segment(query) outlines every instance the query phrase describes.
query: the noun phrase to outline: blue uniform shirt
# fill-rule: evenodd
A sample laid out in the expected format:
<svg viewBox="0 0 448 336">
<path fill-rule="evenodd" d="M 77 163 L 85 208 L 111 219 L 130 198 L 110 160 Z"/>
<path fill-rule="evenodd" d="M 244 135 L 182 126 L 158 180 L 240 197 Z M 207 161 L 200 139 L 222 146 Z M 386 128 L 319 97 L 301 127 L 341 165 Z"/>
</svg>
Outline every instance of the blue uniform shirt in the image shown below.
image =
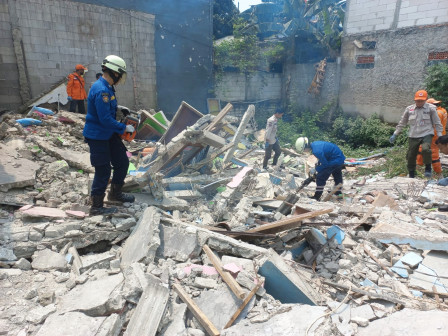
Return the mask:
<svg viewBox="0 0 448 336">
<path fill-rule="evenodd" d="M 117 102 L 114 89 L 105 79 L 101 77 L 93 84 L 89 92 L 87 101 L 88 105 L 86 120 L 83 132 L 84 137 L 93 140 L 109 140 L 114 133 L 123 134 L 127 125 L 116 121 Z"/>
<path fill-rule="evenodd" d="M 340 148 L 336 145 L 332 143 L 323 141 L 316 141 L 310 144 L 312 153 L 318 160 L 318 164 L 316 166 L 316 171 L 319 172 L 331 166 L 335 166 L 344 164 L 345 157 L 343 153 Z"/>
</svg>

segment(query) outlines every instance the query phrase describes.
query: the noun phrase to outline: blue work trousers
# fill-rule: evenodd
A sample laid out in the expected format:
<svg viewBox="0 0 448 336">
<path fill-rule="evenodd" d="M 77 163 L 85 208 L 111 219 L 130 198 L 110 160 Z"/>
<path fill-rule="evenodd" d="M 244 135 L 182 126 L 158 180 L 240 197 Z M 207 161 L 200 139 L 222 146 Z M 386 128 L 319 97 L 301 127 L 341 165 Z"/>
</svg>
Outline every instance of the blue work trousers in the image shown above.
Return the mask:
<svg viewBox="0 0 448 336">
<path fill-rule="evenodd" d="M 129 160 L 126 153 L 126 148 L 118 134 L 115 133 L 109 140 L 99 140 L 85 139 L 90 148 L 90 158 L 91 164 L 95 169 L 95 173 L 91 191 L 91 195 L 102 195 L 105 193 L 111 174 L 112 167 L 113 171 L 112 184 L 123 185 L 129 166 Z"/>
<path fill-rule="evenodd" d="M 324 191 L 324 187 L 328 178 L 332 175 L 334 179 L 335 186 L 343 183 L 342 171 L 343 165 L 332 165 L 334 166 L 329 166 L 320 171 L 317 175 L 316 180 L 316 192 L 322 192 Z M 335 194 L 341 194 L 340 190 Z"/>
</svg>

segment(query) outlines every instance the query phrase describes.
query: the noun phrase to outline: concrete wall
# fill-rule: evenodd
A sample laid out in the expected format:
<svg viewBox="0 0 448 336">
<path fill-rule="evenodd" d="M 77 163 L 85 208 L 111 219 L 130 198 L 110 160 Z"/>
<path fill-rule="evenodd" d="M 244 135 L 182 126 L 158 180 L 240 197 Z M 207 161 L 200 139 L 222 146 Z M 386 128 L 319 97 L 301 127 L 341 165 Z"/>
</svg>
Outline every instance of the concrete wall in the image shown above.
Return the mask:
<svg viewBox="0 0 448 336">
<path fill-rule="evenodd" d="M 448 22 L 448 1 L 444 0 L 348 0 L 347 11 L 344 29 L 346 34 L 352 34 L 382 30 L 419 26 L 439 24 Z"/>
<path fill-rule="evenodd" d="M 339 102 L 344 111 L 350 113 L 357 113 L 367 116 L 375 113 L 383 117 L 386 121 L 393 122 L 398 121 L 405 107 L 413 103 L 413 97 L 416 90 L 423 89 L 429 53 L 448 49 L 448 26 L 421 29 L 413 28 L 346 37 L 343 39 L 342 56 L 342 72 Z M 356 56 L 366 54 L 375 56 L 374 69 L 356 69 Z M 366 50 L 358 49 L 352 41 L 361 40 L 377 41 L 376 50 Z"/>
<path fill-rule="evenodd" d="M 283 79 L 283 83 L 285 90 L 288 104 L 295 104 L 317 111 L 329 102 L 337 100 L 339 88 L 340 72 L 340 67 L 338 62 L 328 62 L 326 68 L 324 80 L 320 93 L 317 97 L 308 93 L 308 90 L 316 73 L 315 64 L 292 64 L 287 66 L 285 70 L 285 75 Z"/>
<path fill-rule="evenodd" d="M 128 69 L 128 80 L 125 85 L 116 89 L 119 103 L 133 108 L 140 107 L 150 108 L 156 106 L 156 69 L 154 47 L 154 16 L 150 14 L 118 10 L 106 7 L 61 0 L 10 0 L 4 2 L 0 9 L 3 13 L 0 17 L 1 28 L 10 26 L 10 32 L 15 33 L 12 43 L 21 47 L 11 52 L 11 42 L 5 41 L 7 58 L 2 60 L 1 67 L 17 68 L 19 75 L 25 75 L 29 83 L 21 83 L 19 90 L 28 85 L 26 89 L 31 97 L 35 97 L 68 75 L 77 63 L 85 64 L 90 70 L 85 76 L 87 90 L 95 79 L 95 73 L 100 72 L 100 65 L 105 56 L 112 54 L 120 55 L 126 62 Z M 0 73 L 0 82 L 11 87 L 17 92 L 18 80 L 16 70 Z M 25 101 L 17 99 L 17 94 L 13 94 L 14 100 L 5 95 L 3 89 L 0 95 L 0 106 L 12 108 Z M 23 51 L 24 60 L 20 60 L 20 51 Z M 134 81 L 139 84 L 134 89 Z"/>
<path fill-rule="evenodd" d="M 155 33 L 154 40 L 157 69 L 157 108 L 163 110 L 168 117 L 172 117 L 183 100 L 202 112 L 207 112 L 206 103 L 213 78 L 212 53 L 212 28 L 212 0 L 81 0 L 77 1 L 95 4 L 102 3 L 107 6 L 129 10 L 137 10 L 155 15 Z M 146 67 L 139 70 L 146 71 Z"/>
</svg>

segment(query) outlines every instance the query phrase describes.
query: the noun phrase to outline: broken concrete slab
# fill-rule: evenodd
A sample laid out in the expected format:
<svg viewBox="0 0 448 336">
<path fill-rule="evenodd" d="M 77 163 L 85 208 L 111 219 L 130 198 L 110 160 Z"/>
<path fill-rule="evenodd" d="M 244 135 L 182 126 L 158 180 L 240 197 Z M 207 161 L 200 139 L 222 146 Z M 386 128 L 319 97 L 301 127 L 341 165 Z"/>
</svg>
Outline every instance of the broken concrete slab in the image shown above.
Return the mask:
<svg viewBox="0 0 448 336">
<path fill-rule="evenodd" d="M 45 322 L 35 336 L 62 336 L 60 335 L 68 336 L 91 335 L 99 335 L 97 334 L 107 317 L 91 317 L 79 312 L 70 312 L 62 315 L 54 314 L 47 318 Z M 108 335 L 115 335 L 114 330 L 110 330 Z"/>
<path fill-rule="evenodd" d="M 3 192 L 13 188 L 20 188 L 34 185 L 36 181 L 36 171 L 41 168 L 38 163 L 19 157 L 17 152 L 13 151 L 3 144 L 0 144 L 0 155 L 2 162 L 0 172 L 0 188 Z"/>
<path fill-rule="evenodd" d="M 90 316 L 101 316 L 112 312 L 116 307 L 113 308 L 110 306 L 118 304 L 119 308 L 123 307 L 126 301 L 117 302 L 117 298 L 112 296 L 112 292 L 117 289 L 122 285 L 124 278 L 120 272 L 119 274 L 104 277 L 94 281 L 90 281 L 76 287 L 60 298 L 58 305 L 58 313 L 65 313 L 75 311 L 82 312 Z"/>
<path fill-rule="evenodd" d="M 56 270 L 63 271 L 67 270 L 67 263 L 64 256 L 56 252 L 52 251 L 48 249 L 37 251 L 33 254 L 32 258 L 33 260 L 31 264 L 33 269 L 41 271 L 47 271 Z"/>
<path fill-rule="evenodd" d="M 81 262 L 82 266 L 79 270 L 80 274 L 84 273 L 86 270 L 91 269 L 99 269 L 97 268 L 108 269 L 110 266 L 110 261 L 115 258 L 115 255 L 110 253 L 111 252 L 105 252 L 103 253 L 86 255 L 81 257 Z"/>
<path fill-rule="evenodd" d="M 220 330 L 223 328 L 232 316 L 234 312 L 238 309 L 242 301 L 235 296 L 232 292 L 225 287 L 222 287 L 201 292 L 201 294 L 196 298 L 194 300 L 201 310 L 206 313 L 207 316 L 216 328 Z M 252 309 L 254 302 L 252 301 L 245 308 L 237 320 L 236 323 L 245 318 L 249 310 Z"/>
<path fill-rule="evenodd" d="M 392 243 L 400 245 L 410 244 L 412 247 L 423 250 L 435 250 L 448 251 L 448 234 L 440 230 L 440 228 L 432 227 L 425 224 L 420 225 L 414 221 L 412 217 L 405 214 L 386 210 L 382 212 L 377 221 L 379 223 L 369 231 L 369 237 L 376 239 L 383 243 Z"/>
<path fill-rule="evenodd" d="M 3 247 L 0 247 L 0 261 L 13 261 L 17 260 L 17 258 L 14 253 L 12 249 L 8 249 Z"/>
<path fill-rule="evenodd" d="M 125 242 L 121 256 L 121 267 L 124 269 L 133 263 L 142 261 L 147 262 L 153 262 L 157 251 L 160 244 L 159 231 L 160 218 L 161 216 L 157 208 L 153 207 L 146 208 L 137 224 L 134 228 L 131 234 Z"/>
<path fill-rule="evenodd" d="M 183 263 L 189 259 L 197 258 L 200 254 L 201 248 L 199 244 L 196 232 L 188 229 L 189 228 L 175 227 L 160 225 L 160 245 L 156 252 L 158 256 L 165 258 L 170 258 Z"/>
<path fill-rule="evenodd" d="M 165 311 L 169 296 L 169 289 L 166 287 L 158 280 L 151 278 L 148 283 L 148 286 L 145 288 L 124 334 L 126 336 L 131 336 L 135 335 L 144 336 L 152 336 L 156 335 L 157 329 Z"/>
<path fill-rule="evenodd" d="M 390 335 L 399 336 L 420 335 L 441 336 L 445 336 L 448 329 L 448 312 L 434 310 L 430 311 L 421 311 L 405 308 L 386 317 L 372 322 L 367 327 L 358 329 L 357 335 L 362 336 L 379 336 Z"/>
<path fill-rule="evenodd" d="M 322 298 L 317 290 L 311 286 L 311 278 L 312 274 L 303 268 L 293 268 L 286 263 L 274 250 L 270 249 L 266 259 L 259 270 L 259 274 L 265 277 L 265 284 L 264 286 L 268 294 L 269 294 L 283 303 L 300 303 L 312 305 L 317 305 L 322 302 Z"/>
<path fill-rule="evenodd" d="M 56 307 L 54 304 L 50 304 L 44 307 L 39 307 L 30 311 L 26 316 L 26 320 L 30 322 L 35 324 L 39 324 L 45 321 L 45 320 L 48 316 L 56 311 Z"/>
<path fill-rule="evenodd" d="M 154 206 L 166 211 L 174 211 L 172 210 L 186 211 L 190 209 L 190 205 L 188 201 L 182 199 L 171 197 L 172 198 L 167 198 L 160 200 L 156 200 L 152 194 L 146 193 L 132 193 L 135 197 L 137 202 L 149 204 L 147 206 Z"/>
<path fill-rule="evenodd" d="M 448 253 L 444 252 L 436 251 L 430 251 L 424 258 L 422 264 L 431 269 L 436 273 L 439 278 L 438 280 L 448 291 Z"/>
<path fill-rule="evenodd" d="M 221 336 L 237 336 L 242 335 L 265 336 L 303 335 L 305 335 L 308 328 L 312 321 L 317 320 L 309 330 L 309 335 L 313 335 L 315 331 L 324 320 L 324 319 L 317 319 L 324 314 L 326 308 L 306 305 L 293 305 L 289 311 L 271 317 L 268 321 L 259 323 L 248 323 L 242 322 L 222 331 Z"/>
<path fill-rule="evenodd" d="M 360 306 L 351 308 L 351 318 L 358 317 L 364 318 L 370 321 L 371 320 L 376 319 L 376 315 L 375 315 L 373 310 L 368 303 Z"/>
<path fill-rule="evenodd" d="M 171 322 L 165 330 L 160 333 L 160 336 L 164 336 L 179 335 L 188 334 L 186 330 L 185 321 L 185 316 L 187 309 L 187 305 L 184 303 L 177 304 L 175 301 L 170 304 L 172 305 Z"/>
</svg>

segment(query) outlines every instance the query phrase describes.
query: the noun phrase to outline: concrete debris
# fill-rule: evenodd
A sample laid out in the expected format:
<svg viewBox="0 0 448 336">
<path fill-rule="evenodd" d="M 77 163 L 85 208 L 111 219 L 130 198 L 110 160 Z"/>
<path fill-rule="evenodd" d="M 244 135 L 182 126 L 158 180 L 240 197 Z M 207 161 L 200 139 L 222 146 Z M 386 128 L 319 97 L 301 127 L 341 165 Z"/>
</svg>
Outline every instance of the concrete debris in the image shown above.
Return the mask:
<svg viewBox="0 0 448 336">
<path fill-rule="evenodd" d="M 318 202 L 308 198 L 315 187 L 312 183 L 297 193 L 297 200 L 286 214 L 279 211 L 287 196 L 305 180 L 306 155 L 285 148 L 276 166 L 262 171 L 263 149 L 244 135 L 257 131 L 252 119 L 254 108 L 250 106 L 244 120 L 226 115 L 233 108 L 229 103 L 217 116 L 205 115 L 183 101 L 171 123 L 161 112 L 141 110 L 142 124 L 136 141 L 127 144 L 131 164 L 125 187 L 137 198 L 133 204 L 113 204 L 120 210 L 112 216 L 89 216 L 89 197 L 92 180 L 88 149 L 82 135 L 85 116 L 64 111 L 44 119 L 41 125 L 22 128 L 11 115 L 2 122 L 0 152 L 6 163 L 0 178 L 0 304 L 3 315 L 0 321 L 0 335 L 187 335 L 329 335 L 422 334 L 443 335 L 448 296 L 448 216 L 441 212 L 429 210 L 445 202 L 445 187 L 415 179 L 399 177 L 388 179 L 381 173 L 356 180 L 344 179 L 343 198 L 330 197 L 328 201 Z"/>
</svg>

